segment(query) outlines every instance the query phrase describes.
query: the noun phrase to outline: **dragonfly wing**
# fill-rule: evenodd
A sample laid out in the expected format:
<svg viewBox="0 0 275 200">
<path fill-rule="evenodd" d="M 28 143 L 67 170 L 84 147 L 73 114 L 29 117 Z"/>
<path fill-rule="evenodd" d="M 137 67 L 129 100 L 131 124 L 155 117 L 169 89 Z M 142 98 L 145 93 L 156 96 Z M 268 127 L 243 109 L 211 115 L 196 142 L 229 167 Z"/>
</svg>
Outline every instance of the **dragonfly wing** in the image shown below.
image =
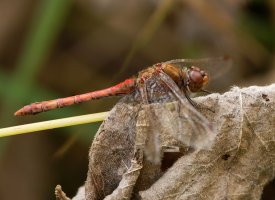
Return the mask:
<svg viewBox="0 0 275 200">
<path fill-rule="evenodd" d="M 223 56 L 221 57 L 206 58 L 196 59 L 176 59 L 165 62 L 167 64 L 173 64 L 179 67 L 187 67 L 196 66 L 206 71 L 209 75 L 212 80 L 216 79 L 220 77 L 231 69 L 232 65 L 232 59 L 228 56 Z"/>
<path fill-rule="evenodd" d="M 140 91 L 141 95 L 143 104 L 143 111 L 142 116 L 143 114 L 143 120 L 145 123 L 145 125 L 143 129 L 146 133 L 142 133 L 147 135 L 146 136 L 146 140 L 144 145 L 146 159 L 152 162 L 152 163 L 159 164 L 161 160 L 160 146 L 159 135 L 158 131 L 153 129 L 157 126 L 156 121 L 152 121 L 157 118 L 149 105 L 149 102 L 147 88 L 147 82 L 146 82 L 141 86 Z"/>
<path fill-rule="evenodd" d="M 148 78 L 140 88 L 140 93 L 142 98 L 143 106 L 142 120 L 144 125 L 142 130 L 147 138 L 144 145 L 145 158 L 155 164 L 159 164 L 161 160 L 162 154 L 162 147 L 164 146 L 168 148 L 173 149 L 175 145 L 170 145 L 164 142 L 169 141 L 165 139 L 164 140 L 164 136 L 167 131 L 165 129 L 165 125 L 159 117 L 155 108 L 156 105 L 163 105 L 162 103 L 172 102 L 177 100 L 175 96 L 167 86 L 160 78 L 159 76 L 154 76 L 149 79 Z M 176 141 L 175 139 L 172 141 Z"/>
<path fill-rule="evenodd" d="M 162 152 L 179 152 L 190 146 L 201 149 L 206 149 L 210 147 L 215 134 L 208 120 L 197 111 L 188 101 L 171 78 L 167 74 L 162 74 L 159 76 L 155 76 L 145 81 L 144 85 L 140 91 L 141 93 L 143 105 L 143 123 L 144 125 L 142 130 L 147 137 L 144 147 L 146 159 L 156 164 L 161 161 Z"/>
<path fill-rule="evenodd" d="M 189 103 L 184 94 L 175 83 L 168 75 L 161 71 L 160 76 L 161 80 L 163 81 L 175 96 L 179 102 L 179 108 L 178 106 L 179 113 L 177 117 L 179 121 L 176 125 L 174 133 L 178 138 L 180 140 L 187 145 L 200 149 L 207 149 L 211 148 L 211 146 L 216 136 L 216 132 L 212 124 L 199 112 Z M 172 123 L 175 124 L 175 122 Z"/>
</svg>

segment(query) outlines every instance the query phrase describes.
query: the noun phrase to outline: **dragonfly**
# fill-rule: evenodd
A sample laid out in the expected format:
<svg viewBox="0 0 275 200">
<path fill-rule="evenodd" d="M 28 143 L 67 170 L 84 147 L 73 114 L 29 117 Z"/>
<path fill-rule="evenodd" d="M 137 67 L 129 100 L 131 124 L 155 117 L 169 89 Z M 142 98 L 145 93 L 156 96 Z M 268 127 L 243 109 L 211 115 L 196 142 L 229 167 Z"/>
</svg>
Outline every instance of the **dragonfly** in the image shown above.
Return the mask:
<svg viewBox="0 0 275 200">
<path fill-rule="evenodd" d="M 216 66 L 218 66 L 222 69 L 227 69 L 230 64 L 230 58 L 226 56 L 223 57 L 196 59 L 176 59 L 152 65 L 141 71 L 136 75 L 108 88 L 68 97 L 34 103 L 27 105 L 15 112 L 16 117 L 17 116 L 31 115 L 84 102 L 96 99 L 119 95 L 125 95 L 129 97 L 121 100 L 127 102 L 132 101 L 138 104 L 147 105 L 154 103 L 160 103 L 172 101 L 178 101 L 181 107 L 186 111 L 184 117 L 192 127 L 195 136 L 190 145 L 199 148 L 209 147 L 209 144 L 215 135 L 212 124 L 196 109 L 197 106 L 195 102 L 191 99 L 190 94 L 200 92 L 210 93 L 205 88 L 209 82 L 210 76 L 203 68 L 204 67 L 214 70 L 217 74 Z M 152 128 L 154 134 L 150 134 L 149 141 L 146 146 L 148 159 L 156 162 L 160 162 L 158 138 L 158 131 L 156 127 Z M 149 120 L 153 127 L 154 125 L 153 119 L 158 117 L 148 111 L 147 111 Z"/>
</svg>

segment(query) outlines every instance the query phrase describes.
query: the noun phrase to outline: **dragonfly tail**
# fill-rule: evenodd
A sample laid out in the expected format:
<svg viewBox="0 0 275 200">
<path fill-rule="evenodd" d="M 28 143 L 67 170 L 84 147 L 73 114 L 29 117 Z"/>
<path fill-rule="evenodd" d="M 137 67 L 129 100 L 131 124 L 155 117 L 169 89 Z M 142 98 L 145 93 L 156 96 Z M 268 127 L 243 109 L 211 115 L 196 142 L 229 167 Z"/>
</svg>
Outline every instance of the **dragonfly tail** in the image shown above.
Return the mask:
<svg viewBox="0 0 275 200">
<path fill-rule="evenodd" d="M 51 110 L 58 108 L 66 107 L 71 105 L 76 104 L 83 102 L 89 101 L 93 99 L 99 99 L 105 97 L 117 95 L 122 94 L 126 94 L 132 91 L 135 87 L 135 79 L 128 79 L 114 86 L 101 90 L 91 92 L 79 95 L 72 96 L 53 100 L 45 101 L 34 103 L 27 105 L 15 112 L 14 116 L 32 115 Z"/>
</svg>

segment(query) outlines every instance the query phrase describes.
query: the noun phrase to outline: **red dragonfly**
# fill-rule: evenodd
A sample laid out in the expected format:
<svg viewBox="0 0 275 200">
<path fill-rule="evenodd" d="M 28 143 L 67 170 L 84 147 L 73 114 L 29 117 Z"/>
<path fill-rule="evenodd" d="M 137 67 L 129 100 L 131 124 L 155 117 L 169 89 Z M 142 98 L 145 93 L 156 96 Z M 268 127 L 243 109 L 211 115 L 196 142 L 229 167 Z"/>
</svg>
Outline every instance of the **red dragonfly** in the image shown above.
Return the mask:
<svg viewBox="0 0 275 200">
<path fill-rule="evenodd" d="M 204 145 L 208 145 L 208 137 L 213 139 L 213 130 L 211 125 L 205 117 L 195 109 L 196 105 L 190 97 L 190 93 L 203 92 L 208 92 L 203 88 L 208 84 L 209 78 L 208 73 L 197 66 L 211 68 L 216 70 L 215 66 L 220 66 L 221 70 L 227 68 L 230 60 L 228 57 L 220 57 L 216 58 L 196 59 L 177 59 L 156 64 L 145 69 L 139 72 L 137 76 L 127 79 L 116 85 L 105 89 L 68 97 L 53 100 L 38 102 L 27 105 L 15 112 L 15 116 L 30 115 L 68 106 L 95 99 L 118 95 L 128 95 L 135 99 L 135 95 L 130 95 L 134 93 L 139 94 L 140 103 L 147 104 L 156 102 L 179 101 L 181 105 L 187 112 L 185 117 L 190 123 L 193 128 L 198 131 L 193 132 L 199 136 L 196 138 L 203 138 L 205 141 L 194 140 L 194 146 L 198 146 L 200 148 Z M 148 150 L 155 152 L 159 150 Z"/>
</svg>

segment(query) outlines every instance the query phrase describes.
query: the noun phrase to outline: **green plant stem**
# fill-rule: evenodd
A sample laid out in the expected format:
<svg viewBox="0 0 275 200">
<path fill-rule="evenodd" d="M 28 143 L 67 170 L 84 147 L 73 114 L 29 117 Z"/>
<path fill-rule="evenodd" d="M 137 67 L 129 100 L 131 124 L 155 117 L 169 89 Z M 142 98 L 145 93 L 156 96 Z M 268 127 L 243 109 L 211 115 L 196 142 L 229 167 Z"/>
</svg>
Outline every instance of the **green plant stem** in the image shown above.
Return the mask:
<svg viewBox="0 0 275 200">
<path fill-rule="evenodd" d="M 79 116 L 66 118 L 59 119 L 55 120 L 51 120 L 42 122 L 35 123 L 22 125 L 5 128 L 0 129 L 0 137 L 4 137 L 9 136 L 34 132 L 38 131 L 51 129 L 64 127 L 77 125 L 90 123 L 95 122 L 103 121 L 106 117 L 108 114 L 108 112 L 100 112 L 102 113 L 97 113 Z"/>
</svg>

